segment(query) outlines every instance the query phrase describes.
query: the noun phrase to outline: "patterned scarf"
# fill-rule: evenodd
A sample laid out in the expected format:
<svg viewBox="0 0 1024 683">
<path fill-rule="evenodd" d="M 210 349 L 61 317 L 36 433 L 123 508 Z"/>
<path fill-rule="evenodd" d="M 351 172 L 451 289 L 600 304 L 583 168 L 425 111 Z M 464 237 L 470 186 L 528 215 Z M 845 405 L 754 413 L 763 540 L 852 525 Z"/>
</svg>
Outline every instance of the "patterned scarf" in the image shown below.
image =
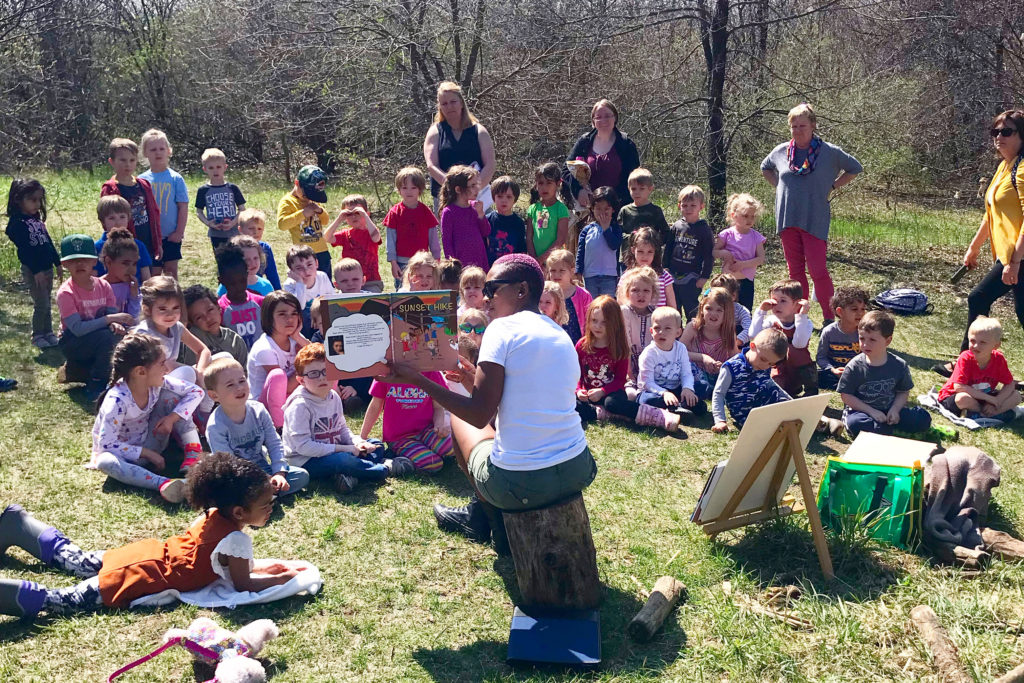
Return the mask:
<svg viewBox="0 0 1024 683">
<path fill-rule="evenodd" d="M 812 136 L 812 138 L 806 158 L 801 166 L 797 167 L 794 163 L 796 150 L 795 141 L 791 139 L 788 146 L 787 155 L 787 159 L 791 171 L 797 175 L 807 175 L 813 171 L 822 143 L 821 139 L 817 136 Z"/>
</svg>

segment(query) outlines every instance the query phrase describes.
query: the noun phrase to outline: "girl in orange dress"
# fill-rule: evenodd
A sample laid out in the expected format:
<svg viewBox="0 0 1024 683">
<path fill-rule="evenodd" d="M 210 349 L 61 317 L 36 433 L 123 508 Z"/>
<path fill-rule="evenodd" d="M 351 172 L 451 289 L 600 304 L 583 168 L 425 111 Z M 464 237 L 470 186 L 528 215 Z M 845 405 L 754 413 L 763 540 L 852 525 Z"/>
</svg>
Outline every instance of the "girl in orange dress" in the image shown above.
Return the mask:
<svg viewBox="0 0 1024 683">
<path fill-rule="evenodd" d="M 278 564 L 262 567 L 259 573 L 253 572 L 252 541 L 244 531 L 247 526 L 260 527 L 267 523 L 273 507 L 274 493 L 267 475 L 254 464 L 226 453 L 214 453 L 201 460 L 186 476 L 186 497 L 193 508 L 204 512 L 183 534 L 165 540 L 147 539 L 110 551 L 84 551 L 69 541 L 61 532 L 34 519 L 18 505 L 9 506 L 0 517 L 0 555 L 15 544 L 45 563 L 83 579 L 81 583 L 65 589 L 48 589 L 34 582 L 0 579 L 0 613 L 32 620 L 38 613 L 65 614 L 108 607 L 124 608 L 137 598 L 173 589 L 183 592 L 198 590 L 222 578 L 231 581 L 237 591 L 257 591 L 289 581 L 298 571 Z"/>
</svg>

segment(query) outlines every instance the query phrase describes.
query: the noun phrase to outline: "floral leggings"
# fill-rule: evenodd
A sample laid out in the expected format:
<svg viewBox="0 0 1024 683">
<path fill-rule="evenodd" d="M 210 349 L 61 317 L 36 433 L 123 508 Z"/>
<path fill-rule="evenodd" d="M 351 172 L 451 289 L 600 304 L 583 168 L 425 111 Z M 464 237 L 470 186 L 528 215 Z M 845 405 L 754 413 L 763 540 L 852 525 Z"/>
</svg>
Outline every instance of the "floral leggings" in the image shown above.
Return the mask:
<svg viewBox="0 0 1024 683">
<path fill-rule="evenodd" d="M 84 580 L 76 585 L 60 589 L 47 589 L 42 608 L 52 614 L 66 614 L 82 611 L 93 611 L 103 606 L 99 588 L 98 574 L 102 566 L 103 551 L 84 551 L 76 545 L 69 542 L 61 545 L 55 549 L 52 561 L 53 566 Z"/>
</svg>

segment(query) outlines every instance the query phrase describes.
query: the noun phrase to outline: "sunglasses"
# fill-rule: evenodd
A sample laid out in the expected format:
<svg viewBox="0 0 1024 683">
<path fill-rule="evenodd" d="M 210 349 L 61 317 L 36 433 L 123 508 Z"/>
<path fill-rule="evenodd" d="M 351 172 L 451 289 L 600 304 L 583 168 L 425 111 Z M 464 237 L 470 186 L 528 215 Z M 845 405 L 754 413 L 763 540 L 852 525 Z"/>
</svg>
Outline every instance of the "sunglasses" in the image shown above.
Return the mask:
<svg viewBox="0 0 1024 683">
<path fill-rule="evenodd" d="M 998 136 L 1001 136 L 1005 138 L 1011 137 L 1013 134 L 1017 133 L 1017 129 L 1012 127 L 1004 127 L 1002 128 L 994 128 L 989 131 L 990 136 L 994 138 Z"/>
<path fill-rule="evenodd" d="M 312 370 L 303 374 L 302 376 L 313 380 L 322 378 L 326 376 L 326 370 Z"/>
<path fill-rule="evenodd" d="M 517 280 L 501 279 L 493 279 L 484 283 L 482 291 L 484 297 L 490 299 L 494 297 L 497 292 L 505 285 L 521 282 Z"/>
<path fill-rule="evenodd" d="M 478 326 L 473 325 L 469 323 L 460 323 L 458 327 L 461 332 L 467 333 L 484 334 L 487 325 L 482 324 Z"/>
</svg>

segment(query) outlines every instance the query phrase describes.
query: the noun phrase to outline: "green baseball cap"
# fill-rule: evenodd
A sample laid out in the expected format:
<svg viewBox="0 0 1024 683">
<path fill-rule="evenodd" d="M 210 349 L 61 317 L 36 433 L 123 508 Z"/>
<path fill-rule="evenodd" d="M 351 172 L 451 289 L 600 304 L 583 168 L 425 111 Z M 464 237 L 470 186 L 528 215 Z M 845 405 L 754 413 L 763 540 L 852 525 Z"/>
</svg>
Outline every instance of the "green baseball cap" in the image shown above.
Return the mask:
<svg viewBox="0 0 1024 683">
<path fill-rule="evenodd" d="M 327 179 L 326 173 L 319 167 L 315 165 L 306 165 L 299 170 L 297 178 L 298 183 L 304 195 L 309 199 L 315 202 L 327 202 L 327 197 L 325 190 Z"/>
<path fill-rule="evenodd" d="M 60 246 L 61 262 L 74 259 L 83 258 L 89 258 L 96 259 L 98 258 L 94 240 L 91 236 L 83 234 L 73 234 L 62 238 Z"/>
</svg>

